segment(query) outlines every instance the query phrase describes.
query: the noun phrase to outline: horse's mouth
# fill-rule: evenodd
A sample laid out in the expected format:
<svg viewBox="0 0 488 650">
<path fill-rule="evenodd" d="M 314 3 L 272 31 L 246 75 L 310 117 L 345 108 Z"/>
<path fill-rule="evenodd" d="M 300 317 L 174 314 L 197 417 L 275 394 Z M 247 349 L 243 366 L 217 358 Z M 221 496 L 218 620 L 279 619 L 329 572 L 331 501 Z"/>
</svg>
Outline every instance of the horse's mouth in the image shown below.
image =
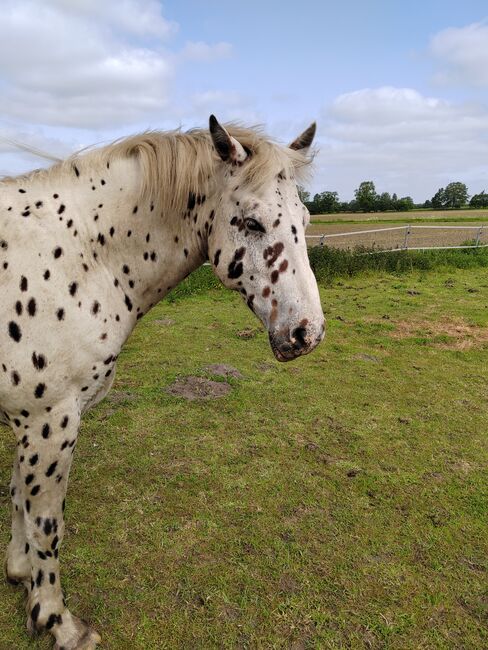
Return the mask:
<svg viewBox="0 0 488 650">
<path fill-rule="evenodd" d="M 315 345 L 313 346 L 297 348 L 293 347 L 293 345 L 289 343 L 284 343 L 279 346 L 274 342 L 270 335 L 270 342 L 271 348 L 276 359 L 281 362 L 286 362 L 294 360 L 299 357 L 305 355 L 309 353 L 314 349 Z"/>
<path fill-rule="evenodd" d="M 287 357 L 275 346 L 271 343 L 271 347 L 274 355 L 277 360 L 281 362 L 285 362 L 293 360 L 293 359 L 297 357 L 293 356 Z"/>
<path fill-rule="evenodd" d="M 275 334 L 269 333 L 269 341 L 274 355 L 277 360 L 281 362 L 286 362 L 291 361 L 301 356 L 311 353 L 319 343 L 323 340 L 325 332 L 325 328 L 323 325 L 320 334 L 315 338 L 311 340 L 298 336 L 290 340 L 288 339 L 283 339 Z"/>
</svg>

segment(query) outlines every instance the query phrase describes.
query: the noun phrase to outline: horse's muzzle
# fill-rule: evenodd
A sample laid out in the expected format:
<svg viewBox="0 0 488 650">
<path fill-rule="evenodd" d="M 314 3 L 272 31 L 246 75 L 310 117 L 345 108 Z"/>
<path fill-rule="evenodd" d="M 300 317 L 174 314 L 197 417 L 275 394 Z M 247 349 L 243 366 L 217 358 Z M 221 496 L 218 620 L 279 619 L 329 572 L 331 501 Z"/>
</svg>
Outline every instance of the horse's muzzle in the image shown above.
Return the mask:
<svg viewBox="0 0 488 650">
<path fill-rule="evenodd" d="M 314 327 L 301 326 L 297 327 L 285 334 L 281 332 L 269 332 L 270 345 L 277 360 L 284 362 L 293 360 L 300 356 L 307 354 L 313 351 L 318 344 L 323 340 L 325 333 L 325 324 L 323 323 L 318 329 Z"/>
</svg>

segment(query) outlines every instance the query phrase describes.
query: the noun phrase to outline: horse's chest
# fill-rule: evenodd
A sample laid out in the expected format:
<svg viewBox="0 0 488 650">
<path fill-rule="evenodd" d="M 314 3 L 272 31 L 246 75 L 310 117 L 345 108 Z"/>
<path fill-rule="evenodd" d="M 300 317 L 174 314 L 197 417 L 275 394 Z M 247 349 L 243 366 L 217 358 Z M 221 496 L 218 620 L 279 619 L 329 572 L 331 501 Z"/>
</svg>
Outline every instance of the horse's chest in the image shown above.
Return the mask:
<svg viewBox="0 0 488 650">
<path fill-rule="evenodd" d="M 113 383 L 115 375 L 115 364 L 114 364 L 108 377 L 104 375 L 93 381 L 85 395 L 81 399 L 81 411 L 82 413 L 93 407 L 103 399 L 110 389 Z"/>
</svg>

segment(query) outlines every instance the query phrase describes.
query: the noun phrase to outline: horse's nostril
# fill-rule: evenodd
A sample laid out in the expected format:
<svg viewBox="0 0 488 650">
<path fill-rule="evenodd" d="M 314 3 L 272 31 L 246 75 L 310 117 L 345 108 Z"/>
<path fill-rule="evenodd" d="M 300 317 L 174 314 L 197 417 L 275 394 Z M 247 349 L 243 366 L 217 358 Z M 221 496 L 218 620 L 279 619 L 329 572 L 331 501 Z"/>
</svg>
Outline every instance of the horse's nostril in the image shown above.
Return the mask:
<svg viewBox="0 0 488 650">
<path fill-rule="evenodd" d="M 294 345 L 295 349 L 300 349 L 306 346 L 306 342 L 305 338 L 307 334 L 307 330 L 303 327 L 298 327 L 292 331 L 292 336 L 295 340 Z"/>
</svg>

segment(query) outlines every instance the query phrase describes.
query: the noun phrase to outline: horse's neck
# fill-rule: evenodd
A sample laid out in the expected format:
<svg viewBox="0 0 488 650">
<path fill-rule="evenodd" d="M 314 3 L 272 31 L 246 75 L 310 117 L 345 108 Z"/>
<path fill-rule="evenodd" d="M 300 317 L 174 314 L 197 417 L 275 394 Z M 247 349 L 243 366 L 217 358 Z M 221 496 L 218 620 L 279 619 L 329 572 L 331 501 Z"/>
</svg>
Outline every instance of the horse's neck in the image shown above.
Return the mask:
<svg viewBox="0 0 488 650">
<path fill-rule="evenodd" d="M 185 277 L 204 262 L 207 256 L 208 225 L 204 225 L 213 209 L 213 200 L 203 200 L 195 191 L 195 198 L 189 196 L 188 207 L 183 214 L 167 214 L 163 207 L 153 202 L 150 197 L 141 199 L 140 192 L 141 183 L 139 166 L 134 160 L 122 160 L 111 163 L 110 169 L 104 169 L 102 175 L 94 172 L 85 182 L 86 188 L 79 197 L 79 211 L 88 207 L 85 237 L 89 246 L 89 255 L 97 254 L 97 263 L 102 264 L 128 295 L 137 315 L 144 313 L 180 282 Z M 72 180 L 75 188 L 84 174 L 80 172 L 80 177 Z"/>
</svg>

